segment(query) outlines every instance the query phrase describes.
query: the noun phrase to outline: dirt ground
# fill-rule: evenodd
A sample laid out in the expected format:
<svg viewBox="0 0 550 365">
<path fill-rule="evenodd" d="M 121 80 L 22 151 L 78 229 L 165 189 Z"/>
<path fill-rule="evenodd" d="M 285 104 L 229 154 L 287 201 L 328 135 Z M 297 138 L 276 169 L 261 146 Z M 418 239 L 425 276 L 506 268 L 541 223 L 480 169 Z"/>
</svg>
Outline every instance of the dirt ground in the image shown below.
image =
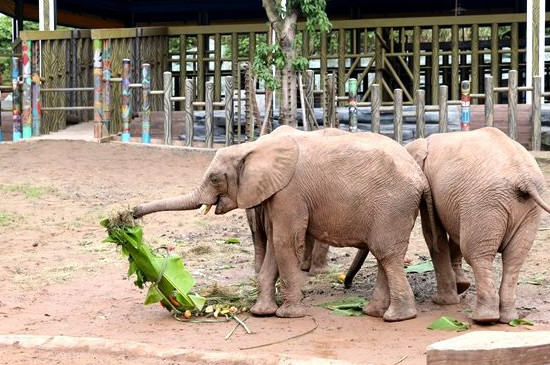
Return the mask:
<svg viewBox="0 0 550 365">
<path fill-rule="evenodd" d="M 417 318 L 399 323 L 387 323 L 373 317 L 341 317 L 314 305 L 330 299 L 354 296 L 370 296 L 374 282 L 375 264 L 370 256 L 358 275 L 353 289 L 345 290 L 336 275 L 346 270 L 355 253 L 354 249 L 331 249 L 329 256 L 331 268 L 328 274 L 312 278 L 304 276 L 304 301 L 310 308 L 310 316 L 299 319 L 260 318 L 251 317 L 245 322 L 254 333 L 249 335 L 240 327 L 228 341 L 224 339 L 236 322 L 186 323 L 176 321 L 158 305 L 144 306 L 145 291 L 138 289 L 126 275 L 128 264 L 112 244 L 103 243 L 106 233 L 98 221 L 110 212 L 140 202 L 188 191 L 199 182 L 213 154 L 179 149 L 148 148 L 143 146 L 69 141 L 36 141 L 0 145 L 0 335 L 37 335 L 105 338 L 109 342 L 121 341 L 130 345 L 113 349 L 84 346 L 49 350 L 17 344 L 0 346 L 0 364 L 136 364 L 234 363 L 268 363 L 281 357 L 291 363 L 315 363 L 311 358 L 323 358 L 333 362 L 369 364 L 425 364 L 426 345 L 459 334 L 427 330 L 427 326 L 442 315 L 450 315 L 467 322 L 475 298 L 473 288 L 464 293 L 460 305 L 439 306 L 430 302 L 435 290 L 434 273 L 408 274 L 416 298 L 419 314 Z M 172 245 L 195 277 L 199 292 L 212 285 L 230 286 L 238 292 L 246 292 L 254 287 L 253 247 L 243 210 L 237 210 L 222 216 L 199 216 L 195 211 L 157 213 L 142 221 L 146 238 L 151 246 Z M 471 330 L 529 331 L 550 329 L 550 252 L 548 245 L 550 218 L 544 214 L 539 233 L 520 276 L 517 305 L 521 315 L 535 323 L 533 327 L 513 328 L 507 325 L 473 326 Z M 408 256 L 417 262 L 428 255 L 418 224 L 412 234 Z M 133 349 L 134 342 L 143 343 L 148 349 L 183 349 L 189 351 L 187 356 L 162 356 Z M 312 328 L 318 326 L 312 333 L 278 344 L 250 350 L 240 348 L 268 343 L 298 335 Z M 550 185 L 550 162 L 541 164 Z M 225 244 L 224 239 L 237 237 L 241 244 Z M 224 352 L 217 355 L 202 356 L 204 351 Z"/>
</svg>

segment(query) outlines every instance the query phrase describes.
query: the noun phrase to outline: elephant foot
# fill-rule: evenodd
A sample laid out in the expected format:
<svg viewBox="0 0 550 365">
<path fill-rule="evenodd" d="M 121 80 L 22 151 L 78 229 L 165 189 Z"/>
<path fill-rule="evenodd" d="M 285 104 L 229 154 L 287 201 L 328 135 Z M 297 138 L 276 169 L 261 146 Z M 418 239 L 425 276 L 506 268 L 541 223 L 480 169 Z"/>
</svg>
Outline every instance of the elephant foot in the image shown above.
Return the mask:
<svg viewBox="0 0 550 365">
<path fill-rule="evenodd" d="M 383 303 L 377 303 L 373 301 L 364 306 L 363 311 L 365 314 L 374 317 L 383 317 L 385 312 L 387 311 L 388 305 L 384 305 Z"/>
<path fill-rule="evenodd" d="M 303 271 L 309 271 L 311 267 L 311 261 L 309 260 L 304 260 L 301 264 L 300 269 Z"/>
<path fill-rule="evenodd" d="M 500 315 L 498 305 L 482 305 L 478 304 L 475 309 L 472 315 L 473 320 L 478 323 L 486 323 L 484 324 L 493 323 L 499 321 Z"/>
<path fill-rule="evenodd" d="M 458 295 L 454 293 L 450 294 L 443 294 L 437 293 L 432 299 L 434 303 L 441 305 L 449 305 L 458 304 L 460 303 L 460 299 Z"/>
<path fill-rule="evenodd" d="M 308 275 L 310 276 L 314 276 L 327 272 L 329 267 L 328 264 L 323 264 L 325 265 L 316 266 L 312 266 L 309 270 Z"/>
<path fill-rule="evenodd" d="M 260 316 L 271 316 L 275 314 L 276 314 L 278 307 L 276 303 L 275 302 L 263 301 L 259 300 L 251 307 L 250 311 L 253 315 Z"/>
<path fill-rule="evenodd" d="M 286 305 L 284 304 L 276 310 L 276 316 L 282 318 L 296 318 L 303 317 L 306 315 L 307 311 L 305 306 L 298 304 L 290 305 Z"/>
<path fill-rule="evenodd" d="M 505 309 L 500 308 L 500 315 L 499 322 L 507 324 L 514 319 L 520 318 L 518 316 L 517 310 L 512 306 L 511 308 Z"/>
<path fill-rule="evenodd" d="M 409 319 L 416 317 L 417 313 L 414 303 L 405 305 L 405 304 L 399 306 L 397 305 L 390 305 L 390 306 L 383 316 L 383 319 L 388 322 L 392 322 L 401 321 Z"/>
</svg>

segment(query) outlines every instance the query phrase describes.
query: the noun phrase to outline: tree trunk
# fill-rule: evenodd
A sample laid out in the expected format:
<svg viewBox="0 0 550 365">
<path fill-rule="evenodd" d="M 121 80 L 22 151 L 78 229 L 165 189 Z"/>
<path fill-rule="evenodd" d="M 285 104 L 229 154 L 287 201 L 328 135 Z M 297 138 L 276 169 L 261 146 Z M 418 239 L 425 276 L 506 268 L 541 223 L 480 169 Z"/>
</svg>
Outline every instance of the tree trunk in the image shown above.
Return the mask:
<svg viewBox="0 0 550 365">
<path fill-rule="evenodd" d="M 282 99 L 280 108 L 281 112 L 281 120 L 282 124 L 290 125 L 297 128 L 297 83 L 296 74 L 292 68 L 292 62 L 296 56 L 296 52 L 293 47 L 296 32 L 295 27 L 297 16 L 296 12 L 289 12 L 286 17 L 282 22 L 281 26 L 275 27 L 278 40 L 282 50 L 286 56 L 286 62 L 281 72 L 281 87 Z"/>
</svg>

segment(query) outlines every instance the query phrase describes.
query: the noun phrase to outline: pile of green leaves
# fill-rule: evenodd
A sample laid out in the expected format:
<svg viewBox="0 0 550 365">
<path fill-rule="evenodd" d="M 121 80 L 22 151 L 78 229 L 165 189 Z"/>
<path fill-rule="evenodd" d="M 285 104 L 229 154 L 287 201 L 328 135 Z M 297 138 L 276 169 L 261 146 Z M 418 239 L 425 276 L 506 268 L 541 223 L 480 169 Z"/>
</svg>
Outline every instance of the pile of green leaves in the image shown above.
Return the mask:
<svg viewBox="0 0 550 365">
<path fill-rule="evenodd" d="M 199 295 L 189 293 L 195 285 L 195 281 L 178 256 L 161 256 L 151 250 L 143 241 L 143 232 L 141 227 L 135 223 L 131 217 L 121 215 L 117 217 L 103 220 L 99 223 L 107 229 L 108 237 L 103 241 L 120 245 L 123 256 L 127 257 L 129 262 L 128 276 L 136 275 L 135 285 L 141 288 L 150 283 L 144 304 L 151 304 L 159 302 L 169 311 L 173 311 L 177 313 L 183 313 L 188 310 L 201 311 L 205 303 L 205 298 Z"/>
</svg>

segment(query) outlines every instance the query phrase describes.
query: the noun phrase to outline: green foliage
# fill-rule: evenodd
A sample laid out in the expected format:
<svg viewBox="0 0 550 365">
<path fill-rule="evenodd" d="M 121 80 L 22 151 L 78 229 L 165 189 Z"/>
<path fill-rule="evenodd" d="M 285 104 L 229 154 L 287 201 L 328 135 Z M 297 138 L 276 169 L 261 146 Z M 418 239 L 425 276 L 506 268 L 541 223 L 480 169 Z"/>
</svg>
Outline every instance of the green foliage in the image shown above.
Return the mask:
<svg viewBox="0 0 550 365">
<path fill-rule="evenodd" d="M 453 318 L 449 316 L 444 316 L 439 318 L 426 328 L 434 330 L 439 330 L 453 332 L 459 332 L 468 330 L 471 324 L 462 322 Z"/>
<path fill-rule="evenodd" d="M 332 26 L 325 11 L 327 3 L 327 0 L 288 0 L 287 2 L 288 8 L 299 8 L 302 14 L 306 19 L 306 29 L 310 32 L 317 30 L 323 31 L 327 32 L 331 30 Z"/>
<path fill-rule="evenodd" d="M 253 68 L 258 78 L 264 81 L 267 89 L 273 90 L 278 89 L 280 85 L 273 75 L 271 68 L 273 66 L 280 70 L 285 66 L 286 60 L 286 56 L 278 43 L 270 45 L 265 43 L 258 43 L 256 49 L 256 55 L 253 62 Z"/>
<path fill-rule="evenodd" d="M 326 308 L 332 311 L 336 314 L 346 316 L 359 316 L 363 315 L 363 308 L 366 302 L 365 298 L 353 297 L 349 297 L 347 298 L 339 299 L 326 302 L 317 305 Z"/>
<path fill-rule="evenodd" d="M 143 241 L 142 227 L 135 225 L 121 225 L 119 220 L 104 219 L 99 223 L 108 230 L 108 237 L 103 241 L 116 244 L 121 247 L 122 254 L 128 258 L 129 263 L 128 276 L 136 275 L 134 284 L 142 289 L 147 282 L 151 282 L 144 304 L 150 304 L 160 302 L 167 310 L 181 313 L 187 310 L 201 310 L 206 300 L 198 295 L 188 293 L 195 284 L 193 277 L 185 267 L 179 257 L 175 256 L 161 257 L 154 253 Z"/>
<path fill-rule="evenodd" d="M 522 325 L 533 326 L 533 323 L 530 322 L 526 320 L 517 318 L 519 319 L 514 319 L 509 322 L 508 324 L 513 327 L 516 327 Z"/>
<path fill-rule="evenodd" d="M 412 265 L 408 265 L 405 269 L 406 274 L 407 273 L 423 273 L 427 272 L 434 271 L 433 261 L 429 260 L 426 261 Z"/>
</svg>

